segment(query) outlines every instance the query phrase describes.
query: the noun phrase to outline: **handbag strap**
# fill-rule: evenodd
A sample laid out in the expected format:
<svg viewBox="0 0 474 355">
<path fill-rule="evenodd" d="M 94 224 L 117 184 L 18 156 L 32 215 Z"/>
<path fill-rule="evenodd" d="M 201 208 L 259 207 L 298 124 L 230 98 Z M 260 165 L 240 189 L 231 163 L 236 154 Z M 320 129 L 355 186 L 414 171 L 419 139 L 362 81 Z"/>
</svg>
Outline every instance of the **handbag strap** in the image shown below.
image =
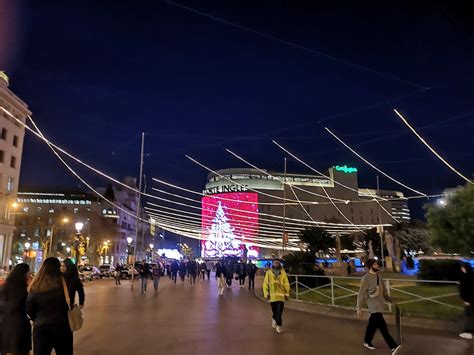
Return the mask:
<svg viewBox="0 0 474 355">
<path fill-rule="evenodd" d="M 61 279 L 64 293 L 67 304 L 69 309 L 71 308 L 70 303 L 70 299 L 68 290 L 66 282 L 63 276 L 61 276 Z"/>
</svg>

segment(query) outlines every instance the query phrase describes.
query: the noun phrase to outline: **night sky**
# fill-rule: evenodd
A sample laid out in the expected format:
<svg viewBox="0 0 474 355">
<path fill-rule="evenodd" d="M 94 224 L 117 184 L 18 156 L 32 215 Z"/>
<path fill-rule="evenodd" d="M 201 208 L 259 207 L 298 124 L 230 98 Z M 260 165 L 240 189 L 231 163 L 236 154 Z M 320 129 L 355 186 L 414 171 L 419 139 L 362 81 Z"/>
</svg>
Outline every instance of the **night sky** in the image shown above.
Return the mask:
<svg viewBox="0 0 474 355">
<path fill-rule="evenodd" d="M 442 189 L 464 183 L 427 150 L 392 112 L 396 107 L 443 156 L 468 177 L 473 174 L 474 82 L 474 20 L 468 7 L 462 3 L 447 5 L 440 1 L 427 3 L 371 2 L 337 3 L 310 1 L 178 1 L 180 5 L 165 1 L 40 1 L 0 0 L 0 66 L 10 75 L 11 89 L 29 105 L 39 126 L 50 139 L 79 157 L 114 176 L 137 175 L 141 132 L 147 132 L 145 170 L 149 187 L 152 175 L 200 191 L 208 173 L 184 157 L 188 154 L 215 169 L 245 166 L 224 151 L 228 147 L 263 168 L 283 170 L 283 153 L 270 142 L 274 138 L 319 170 L 338 164 L 357 165 L 361 186 L 375 187 L 376 173 L 329 136 L 323 129 L 325 124 L 386 172 L 425 193 L 439 193 Z M 50 187 L 79 185 L 44 144 L 28 134 L 25 145 L 20 188 L 33 186 Z M 105 181 L 80 168 L 80 172 L 95 185 L 105 185 Z M 290 160 L 288 172 L 311 173 L 306 168 Z M 382 177 L 381 188 L 400 189 L 408 195 L 413 194 Z M 422 217 L 421 201 L 411 205 L 415 217 Z"/>
</svg>

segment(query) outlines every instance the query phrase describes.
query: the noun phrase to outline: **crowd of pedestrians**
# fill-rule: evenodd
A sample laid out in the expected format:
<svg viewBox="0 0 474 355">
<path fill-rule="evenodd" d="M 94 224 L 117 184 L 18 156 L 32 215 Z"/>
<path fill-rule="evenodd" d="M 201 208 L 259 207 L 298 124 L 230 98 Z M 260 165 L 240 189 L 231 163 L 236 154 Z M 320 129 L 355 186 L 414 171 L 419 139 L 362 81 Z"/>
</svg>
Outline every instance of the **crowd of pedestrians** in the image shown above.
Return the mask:
<svg viewBox="0 0 474 355">
<path fill-rule="evenodd" d="M 0 354 L 29 354 L 32 348 L 35 355 L 49 355 L 54 350 L 57 355 L 69 355 L 73 353 L 73 337 L 68 316 L 68 311 L 74 304 L 77 292 L 79 299 L 79 303 L 82 308 L 85 300 L 84 290 L 78 274 L 77 267 L 70 259 L 64 260 L 63 264 L 56 258 L 51 257 L 44 260 L 44 261 L 32 281 L 28 264 L 21 263 L 15 266 L 0 289 Z"/>
</svg>

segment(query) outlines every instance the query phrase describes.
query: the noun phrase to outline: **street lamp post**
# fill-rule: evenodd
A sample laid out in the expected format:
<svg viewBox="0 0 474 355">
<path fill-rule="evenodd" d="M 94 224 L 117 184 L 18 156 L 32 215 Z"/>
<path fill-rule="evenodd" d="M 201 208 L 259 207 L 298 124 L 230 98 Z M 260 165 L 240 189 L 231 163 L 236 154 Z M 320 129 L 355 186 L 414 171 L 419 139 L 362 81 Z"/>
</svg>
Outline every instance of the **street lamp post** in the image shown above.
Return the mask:
<svg viewBox="0 0 474 355">
<path fill-rule="evenodd" d="M 127 242 L 127 247 L 128 245 L 127 252 L 127 263 L 130 264 L 131 262 L 131 247 L 133 240 L 133 238 L 132 237 L 128 237 L 126 238 Z"/>
<path fill-rule="evenodd" d="M 79 251 L 80 239 L 80 235 L 82 230 L 84 226 L 84 223 L 80 222 L 76 222 L 75 224 L 76 234 L 75 243 L 74 248 L 75 246 L 75 251 L 76 265 L 80 264 L 79 263 L 80 255 Z"/>
<path fill-rule="evenodd" d="M 151 260 L 149 261 L 153 262 L 153 254 L 154 244 L 150 243 L 149 245 L 150 251 L 150 258 Z"/>
<path fill-rule="evenodd" d="M 51 229 L 49 242 L 48 251 L 47 255 L 50 257 L 52 256 L 52 247 L 54 231 L 58 223 L 59 222 L 56 222 L 52 225 Z M 61 220 L 62 224 L 65 224 L 69 222 L 69 219 L 65 217 Z"/>
</svg>

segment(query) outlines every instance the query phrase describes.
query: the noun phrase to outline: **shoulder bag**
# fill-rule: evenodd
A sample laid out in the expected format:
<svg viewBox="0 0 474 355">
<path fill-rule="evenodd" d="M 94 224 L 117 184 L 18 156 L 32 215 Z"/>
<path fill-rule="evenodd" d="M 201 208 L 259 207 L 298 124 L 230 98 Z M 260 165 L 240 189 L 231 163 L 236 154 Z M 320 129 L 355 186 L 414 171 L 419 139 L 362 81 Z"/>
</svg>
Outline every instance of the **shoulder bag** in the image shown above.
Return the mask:
<svg viewBox="0 0 474 355">
<path fill-rule="evenodd" d="M 76 303 L 71 308 L 70 303 L 71 305 L 68 289 L 64 277 L 61 277 L 65 298 L 68 306 L 68 318 L 70 329 L 73 333 L 74 332 L 81 329 L 84 321 L 81 309 L 79 307 Z"/>
</svg>

